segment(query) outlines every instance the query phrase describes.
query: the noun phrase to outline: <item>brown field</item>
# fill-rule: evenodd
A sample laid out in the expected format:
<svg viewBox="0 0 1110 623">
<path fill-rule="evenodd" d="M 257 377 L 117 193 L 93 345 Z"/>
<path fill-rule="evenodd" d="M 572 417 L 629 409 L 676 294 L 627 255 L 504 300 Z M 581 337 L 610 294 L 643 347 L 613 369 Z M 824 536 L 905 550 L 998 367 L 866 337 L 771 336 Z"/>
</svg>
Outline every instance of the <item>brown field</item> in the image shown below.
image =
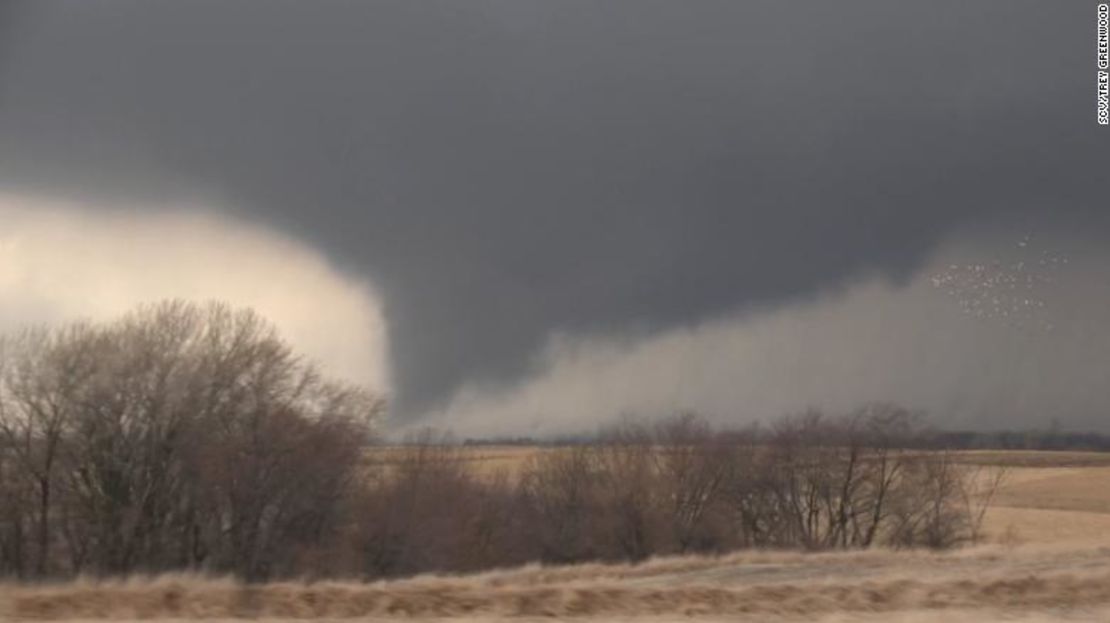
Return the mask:
<svg viewBox="0 0 1110 623">
<path fill-rule="evenodd" d="M 658 622 L 690 618 L 736 621 L 946 621 L 1110 621 L 1110 455 L 1069 452 L 968 452 L 960 456 L 970 464 L 1008 465 L 1007 479 L 986 519 L 986 544 L 944 553 L 880 550 L 844 553 L 746 552 L 720 557 L 662 558 L 638 565 L 584 565 L 546 568 L 535 566 L 462 577 L 425 577 L 378 583 L 326 582 L 245 586 L 229 580 L 179 576 L 100 583 L 80 582 L 57 585 L 0 587 L 0 620 L 45 620 L 346 619 L 381 620 L 403 618 L 468 620 L 577 618 Z M 484 473 L 514 472 L 540 449 L 521 447 L 478 447 L 465 449 L 458 457 Z M 371 460 L 390 461 L 387 449 Z"/>
<path fill-rule="evenodd" d="M 1110 542 L 1110 455 L 1077 453 L 998 453 L 1000 461 L 1010 465 L 1005 482 L 986 518 L 988 537 L 996 542 L 1035 543 L 1051 544 L 1086 542 Z"/>
<path fill-rule="evenodd" d="M 503 473 L 510 477 L 520 472 L 529 460 L 553 449 L 549 447 L 496 445 L 482 445 L 480 446 L 465 446 L 452 453 L 454 458 L 464 464 L 474 473 L 485 476 L 491 476 Z M 402 447 L 383 447 L 372 450 L 366 458 L 368 465 L 392 465 L 397 461 L 397 457 L 406 449 Z"/>
</svg>

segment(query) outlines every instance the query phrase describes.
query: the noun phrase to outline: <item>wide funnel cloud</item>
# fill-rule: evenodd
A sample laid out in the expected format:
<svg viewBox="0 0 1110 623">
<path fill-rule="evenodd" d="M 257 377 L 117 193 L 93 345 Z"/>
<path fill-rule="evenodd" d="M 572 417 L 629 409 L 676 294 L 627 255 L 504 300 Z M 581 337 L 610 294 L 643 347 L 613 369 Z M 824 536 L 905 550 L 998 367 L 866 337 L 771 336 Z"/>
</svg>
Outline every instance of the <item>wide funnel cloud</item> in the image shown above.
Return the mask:
<svg viewBox="0 0 1110 623">
<path fill-rule="evenodd" d="M 1039 427 L 1060 424 L 1075 429 L 1109 430 L 1106 418 L 1108 399 L 1105 380 L 1110 378 L 1110 336 L 1104 328 L 1110 313 L 1110 294 L 1105 277 L 1110 271 L 1110 254 L 1094 245 L 1058 237 L 998 232 L 949 239 L 909 281 L 897 284 L 881 277 L 867 278 L 791 304 L 729 315 L 708 322 L 647 335 L 617 336 L 566 334 L 553 336 L 540 359 L 540 373 L 517 385 L 465 387 L 439 416 L 442 423 L 469 434 L 539 434 L 587 432 L 625 412 L 653 417 L 684 409 L 696 409 L 721 424 L 741 425 L 813 407 L 836 412 L 872 401 L 891 401 L 928 412 L 932 423 L 951 428 L 984 429 Z"/>
</svg>

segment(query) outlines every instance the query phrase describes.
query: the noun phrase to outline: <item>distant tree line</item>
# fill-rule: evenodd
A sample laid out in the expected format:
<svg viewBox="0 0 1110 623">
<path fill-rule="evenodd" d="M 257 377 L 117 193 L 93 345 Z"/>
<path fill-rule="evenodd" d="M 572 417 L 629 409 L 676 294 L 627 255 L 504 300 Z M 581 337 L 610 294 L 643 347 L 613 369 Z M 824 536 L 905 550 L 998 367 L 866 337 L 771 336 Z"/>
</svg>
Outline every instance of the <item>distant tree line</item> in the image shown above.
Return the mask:
<svg viewBox="0 0 1110 623">
<path fill-rule="evenodd" d="M 476 469 L 462 445 L 434 432 L 420 433 L 401 446 L 371 449 L 383 401 L 365 389 L 328 380 L 293 352 L 269 324 L 249 310 L 171 302 L 140 309 L 116 322 L 24 331 L 0 342 L 0 575 L 26 579 L 184 570 L 233 574 L 251 580 L 298 576 L 392 577 L 429 571 L 460 572 L 539 561 L 641 560 L 654 555 L 725 551 L 749 547 L 782 548 L 947 547 L 979 539 L 984 513 L 1003 475 L 988 467 L 962 465 L 951 452 L 934 449 L 917 416 L 894 405 L 871 405 L 835 418 L 813 411 L 780 420 L 770 427 L 718 431 L 694 413 L 654 421 L 623 420 L 588 442 L 539 449 L 522 467 L 501 471 Z"/>
<path fill-rule="evenodd" d="M 1015 430 L 990 432 L 974 431 L 939 431 L 932 434 L 927 441 L 931 447 L 941 447 L 953 449 L 976 450 L 984 449 L 995 450 L 1079 451 L 1102 452 L 1110 452 L 1110 435 L 1093 432 L 1070 432 L 1060 430 L 1054 427 L 1046 430 Z"/>
<path fill-rule="evenodd" d="M 1090 431 L 1086 432 L 1064 431 L 1058 425 L 1043 429 L 1022 429 L 993 431 L 921 429 L 912 439 L 905 440 L 907 446 L 921 449 L 974 450 L 1019 450 L 1044 451 L 1110 452 L 1110 435 Z M 467 438 L 461 443 L 468 447 L 495 446 L 547 446 L 592 444 L 600 440 L 596 434 L 580 434 L 556 439 L 524 436 Z"/>
</svg>

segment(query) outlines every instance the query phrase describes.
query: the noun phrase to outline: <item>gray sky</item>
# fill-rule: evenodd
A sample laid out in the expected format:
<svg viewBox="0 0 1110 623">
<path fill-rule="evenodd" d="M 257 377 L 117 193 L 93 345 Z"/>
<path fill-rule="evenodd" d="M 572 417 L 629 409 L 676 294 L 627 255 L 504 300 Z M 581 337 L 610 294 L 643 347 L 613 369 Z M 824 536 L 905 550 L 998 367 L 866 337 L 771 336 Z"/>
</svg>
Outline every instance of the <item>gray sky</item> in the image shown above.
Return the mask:
<svg viewBox="0 0 1110 623">
<path fill-rule="evenodd" d="M 975 249 L 975 231 L 1050 232 L 1057 252 L 1110 242 L 1108 132 L 1094 124 L 1094 3 L 1083 1 L 648 1 L 190 1 L 38 1 L 0 4 L 0 193 L 80 204 L 75 210 L 164 211 L 194 204 L 291 238 L 323 255 L 344 276 L 371 282 L 384 310 L 396 411 L 401 418 L 442 411 L 467 387 L 503 394 L 552 372 L 551 345 L 559 335 L 641 340 L 762 310 L 786 309 L 869 278 L 909 289 L 947 243 Z M 1095 269 L 1089 288 L 1106 290 L 1105 274 Z"/>
</svg>

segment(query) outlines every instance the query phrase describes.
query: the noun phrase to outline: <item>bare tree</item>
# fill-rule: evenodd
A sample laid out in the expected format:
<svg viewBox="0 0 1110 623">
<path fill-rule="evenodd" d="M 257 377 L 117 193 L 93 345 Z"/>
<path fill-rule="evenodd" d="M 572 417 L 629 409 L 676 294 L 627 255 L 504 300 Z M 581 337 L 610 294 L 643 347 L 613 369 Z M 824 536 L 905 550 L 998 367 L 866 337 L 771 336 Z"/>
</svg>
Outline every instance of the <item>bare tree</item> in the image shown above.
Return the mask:
<svg viewBox="0 0 1110 623">
<path fill-rule="evenodd" d="M 1009 474 L 1008 467 L 1000 465 L 980 465 L 970 466 L 964 465 L 960 483 L 960 495 L 967 518 L 968 538 L 972 543 L 978 543 L 982 538 L 982 529 L 986 514 L 993 503 L 996 495 L 1004 486 Z"/>
<path fill-rule="evenodd" d="M 25 531 L 28 520 L 28 509 L 32 506 L 29 499 L 27 479 L 20 464 L 4 439 L 0 439 L 0 574 L 23 578 L 26 573 L 25 556 L 24 552 L 26 541 Z"/>
<path fill-rule="evenodd" d="M 728 473 L 730 447 L 715 436 L 709 424 L 697 414 L 687 412 L 659 422 L 656 427 L 657 448 L 653 455 L 667 502 L 667 514 L 678 551 L 685 552 L 693 548 L 706 549 L 711 543 L 698 543 L 699 537 L 705 537 L 704 521 L 714 504 L 718 501 Z"/>
<path fill-rule="evenodd" d="M 51 520 L 59 462 L 63 452 L 66 434 L 72 426 L 77 406 L 81 403 L 86 383 L 93 373 L 97 336 L 87 324 L 77 324 L 55 331 L 40 329 L 26 331 L 5 340 L 0 347 L 0 361 L 4 362 L 0 374 L 0 438 L 12 461 L 11 475 L 23 477 L 34 491 L 34 528 L 36 548 L 33 574 L 45 576 L 50 566 Z"/>
<path fill-rule="evenodd" d="M 867 436 L 868 456 L 865 478 L 866 494 L 857 523 L 856 531 L 860 534 L 859 545 L 869 547 L 875 542 L 890 513 L 890 498 L 894 494 L 904 474 L 907 457 L 906 448 L 916 432 L 915 426 L 921 416 L 896 405 L 886 404 L 872 404 L 864 407 L 859 414 L 863 418 Z"/>
<path fill-rule="evenodd" d="M 207 520 L 193 530 L 206 536 L 205 550 L 215 556 L 217 565 L 252 579 L 268 576 L 278 564 L 278 551 L 306 539 L 319 541 L 326 525 L 336 521 L 333 515 L 357 470 L 362 449 L 383 406 L 379 398 L 357 387 L 326 382 L 315 368 L 302 362 L 277 335 L 273 328 L 252 312 L 234 312 L 224 307 L 209 307 L 198 342 L 198 373 L 189 382 L 189 401 L 200 414 L 188 448 L 186 467 L 197 486 L 191 491 Z"/>
<path fill-rule="evenodd" d="M 557 562 L 576 562 L 596 557 L 598 553 L 592 522 L 598 515 L 598 466 L 593 448 L 582 445 L 556 449 L 541 454 L 531 460 L 521 481 L 521 489 L 536 519 L 543 560 Z"/>
<path fill-rule="evenodd" d="M 632 560 L 641 560 L 656 552 L 660 519 L 659 481 L 655 458 L 656 449 L 650 431 L 646 425 L 626 416 L 619 424 L 602 432 L 600 445 L 597 449 L 599 480 L 608 522 L 621 557 Z"/>
<path fill-rule="evenodd" d="M 115 322 L 26 332 L 6 339 L 0 357 L 0 492 L 16 505 L 5 517 L 5 556 L 20 574 L 32 559 L 30 570 L 39 576 L 50 572 L 53 544 L 65 545 L 71 572 L 124 573 L 138 568 L 151 571 L 196 565 L 211 552 L 236 551 L 234 570 L 257 575 L 279 531 L 282 539 L 317 534 L 340 491 L 349 485 L 360 450 L 381 411 L 381 400 L 362 389 L 329 382 L 292 352 L 270 325 L 251 311 L 237 311 L 216 303 L 205 306 L 169 302 L 141 308 Z M 29 557 L 21 541 L 33 525 L 34 557 Z"/>
</svg>

